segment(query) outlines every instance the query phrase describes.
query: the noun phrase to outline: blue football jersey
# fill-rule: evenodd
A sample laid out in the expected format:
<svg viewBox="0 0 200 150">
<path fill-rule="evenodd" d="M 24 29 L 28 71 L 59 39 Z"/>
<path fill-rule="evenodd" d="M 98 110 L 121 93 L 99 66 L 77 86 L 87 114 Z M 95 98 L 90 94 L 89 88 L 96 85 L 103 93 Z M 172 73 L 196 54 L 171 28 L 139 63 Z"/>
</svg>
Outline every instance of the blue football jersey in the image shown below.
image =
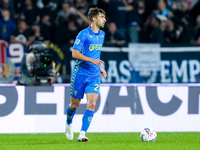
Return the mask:
<svg viewBox="0 0 200 150">
<path fill-rule="evenodd" d="M 90 26 L 89 27 L 81 31 L 77 36 L 74 44 L 73 49 L 77 50 L 82 54 L 85 56 L 95 59 L 100 59 L 101 49 L 103 45 L 105 34 L 102 30 L 98 30 L 100 31 L 98 33 L 94 33 Z M 89 62 L 77 60 L 76 61 L 73 72 L 80 74 L 89 76 L 94 75 L 101 75 L 100 70 L 100 65 L 95 65 L 90 62 Z"/>
</svg>

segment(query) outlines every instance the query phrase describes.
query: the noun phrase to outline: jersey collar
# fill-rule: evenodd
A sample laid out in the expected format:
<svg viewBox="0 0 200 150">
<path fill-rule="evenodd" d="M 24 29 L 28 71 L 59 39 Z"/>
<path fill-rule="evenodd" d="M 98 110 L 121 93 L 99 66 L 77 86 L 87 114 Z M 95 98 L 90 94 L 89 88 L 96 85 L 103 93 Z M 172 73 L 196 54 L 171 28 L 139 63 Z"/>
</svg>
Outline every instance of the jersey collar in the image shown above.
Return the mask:
<svg viewBox="0 0 200 150">
<path fill-rule="evenodd" d="M 100 31 L 100 29 L 98 33 L 94 33 L 92 29 L 91 30 L 91 26 L 88 27 L 89 32 L 93 35 L 99 35 Z"/>
</svg>

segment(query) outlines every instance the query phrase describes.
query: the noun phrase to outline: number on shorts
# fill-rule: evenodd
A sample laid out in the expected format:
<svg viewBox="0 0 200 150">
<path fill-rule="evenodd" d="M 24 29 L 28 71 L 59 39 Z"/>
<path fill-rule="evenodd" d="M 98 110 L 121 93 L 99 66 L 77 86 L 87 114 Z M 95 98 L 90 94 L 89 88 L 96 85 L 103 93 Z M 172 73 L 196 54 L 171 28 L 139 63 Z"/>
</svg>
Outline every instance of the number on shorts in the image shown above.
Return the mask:
<svg viewBox="0 0 200 150">
<path fill-rule="evenodd" d="M 97 86 L 93 89 L 96 91 L 98 91 L 98 89 L 99 85 L 97 84 L 94 85 Z"/>
</svg>

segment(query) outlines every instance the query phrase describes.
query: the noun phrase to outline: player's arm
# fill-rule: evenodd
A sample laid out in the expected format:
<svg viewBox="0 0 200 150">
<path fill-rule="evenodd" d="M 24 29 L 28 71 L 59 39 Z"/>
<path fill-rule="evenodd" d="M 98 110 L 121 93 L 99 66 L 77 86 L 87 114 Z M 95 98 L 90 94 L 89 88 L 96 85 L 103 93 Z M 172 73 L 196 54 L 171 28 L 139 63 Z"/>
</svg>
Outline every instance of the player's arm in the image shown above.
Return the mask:
<svg viewBox="0 0 200 150">
<path fill-rule="evenodd" d="M 94 65 L 98 65 L 102 63 L 104 63 L 104 61 L 97 59 L 95 59 L 85 56 L 78 51 L 79 50 L 73 49 L 72 56 L 72 57 L 81 61 L 84 61 L 93 63 Z"/>
<path fill-rule="evenodd" d="M 100 65 L 101 77 L 107 78 L 105 77 L 107 77 L 107 73 L 103 67 L 103 65 L 101 63 Z"/>
</svg>

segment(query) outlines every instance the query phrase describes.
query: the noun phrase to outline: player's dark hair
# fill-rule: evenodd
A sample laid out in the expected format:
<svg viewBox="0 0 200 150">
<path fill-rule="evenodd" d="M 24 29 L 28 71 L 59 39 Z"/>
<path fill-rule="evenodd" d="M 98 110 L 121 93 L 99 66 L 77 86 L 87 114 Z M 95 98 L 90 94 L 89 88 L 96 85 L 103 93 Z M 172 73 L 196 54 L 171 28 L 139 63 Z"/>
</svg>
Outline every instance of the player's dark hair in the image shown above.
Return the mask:
<svg viewBox="0 0 200 150">
<path fill-rule="evenodd" d="M 88 13 L 88 17 L 91 22 L 93 18 L 93 17 L 97 17 L 97 15 L 99 15 L 101 13 L 105 15 L 106 14 L 104 10 L 101 9 L 96 7 L 97 8 L 90 8 Z"/>
</svg>

